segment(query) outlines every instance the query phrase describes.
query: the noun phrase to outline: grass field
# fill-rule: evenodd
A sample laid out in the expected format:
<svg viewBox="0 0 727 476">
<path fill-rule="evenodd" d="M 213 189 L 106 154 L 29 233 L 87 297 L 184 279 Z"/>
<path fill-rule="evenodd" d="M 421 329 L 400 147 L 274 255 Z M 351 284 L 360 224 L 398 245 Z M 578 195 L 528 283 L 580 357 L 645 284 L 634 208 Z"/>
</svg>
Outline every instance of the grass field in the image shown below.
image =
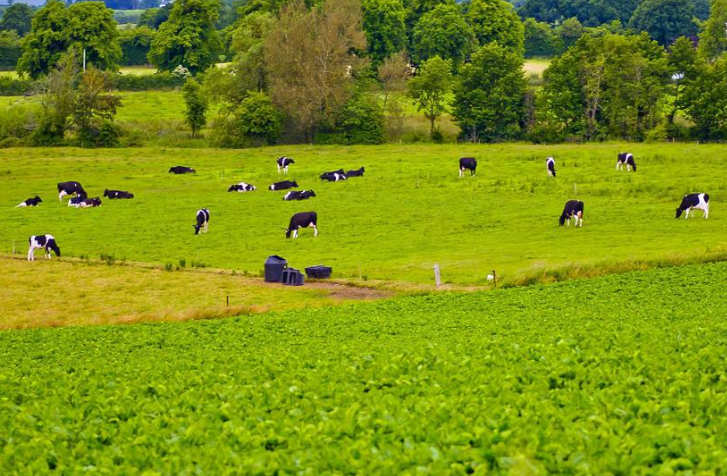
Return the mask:
<svg viewBox="0 0 727 476">
<path fill-rule="evenodd" d="M 551 285 L 468 294 L 447 293 L 368 304 L 189 323 L 0 332 L 0 474 L 78 474 L 86 471 L 113 474 L 437 474 L 546 475 L 723 474 L 727 467 L 727 377 L 724 364 L 727 330 L 725 318 L 727 263 L 628 274 Z"/>
<path fill-rule="evenodd" d="M 540 146 L 504 145 L 324 147 L 298 146 L 243 150 L 124 149 L 112 150 L 49 149 L 9 149 L 0 151 L 1 202 L 0 252 L 10 252 L 14 241 L 24 253 L 28 235 L 49 232 L 57 237 L 65 256 L 97 258 L 101 255 L 161 265 L 185 262 L 258 274 L 269 254 L 285 256 L 296 268 L 322 263 L 333 266 L 336 278 L 432 284 L 432 265 L 441 264 L 444 282 L 459 285 L 484 285 L 493 269 L 506 283 L 590 273 L 586 268 L 628 269 L 648 260 L 655 263 L 722 257 L 727 251 L 727 224 L 720 205 L 727 192 L 727 149 L 721 146 L 689 145 L 630 145 L 640 169 L 637 173 L 615 172 L 615 156 L 625 145 Z M 98 209 L 74 209 L 57 203 L 56 182 L 78 179 L 94 197 L 102 195 L 104 188 L 131 190 L 137 198 L 130 201 L 107 201 Z M 316 190 L 318 197 L 306 202 L 283 202 L 282 193 L 267 191 L 267 185 L 283 178 L 275 172 L 274 158 L 286 154 L 296 159 L 289 176 L 303 188 Z M 684 193 L 705 190 L 713 198 L 710 219 L 675 220 L 674 211 Z M 293 212 L 317 210 L 321 235 L 315 240 L 306 229 L 298 240 L 286 240 L 283 233 Z M 579 230 L 556 225 L 565 200 L 576 197 L 585 201 L 585 226 Z M 322 171 L 366 166 L 366 177 L 339 183 L 323 183 L 317 178 Z M 477 177 L 458 178 L 457 158 L 468 154 L 480 158 Z M 209 234 L 194 236 L 192 226 L 196 210 L 207 206 L 212 214 Z M 229 184 L 246 181 L 259 186 L 258 192 L 244 194 L 226 193 Z M 36 193 L 46 201 L 36 209 L 18 209 L 13 206 Z M 559 176 L 554 180 L 545 175 L 544 157 L 555 155 Z M 196 167 L 197 175 L 176 176 L 166 173 L 173 164 Z"/>
</svg>

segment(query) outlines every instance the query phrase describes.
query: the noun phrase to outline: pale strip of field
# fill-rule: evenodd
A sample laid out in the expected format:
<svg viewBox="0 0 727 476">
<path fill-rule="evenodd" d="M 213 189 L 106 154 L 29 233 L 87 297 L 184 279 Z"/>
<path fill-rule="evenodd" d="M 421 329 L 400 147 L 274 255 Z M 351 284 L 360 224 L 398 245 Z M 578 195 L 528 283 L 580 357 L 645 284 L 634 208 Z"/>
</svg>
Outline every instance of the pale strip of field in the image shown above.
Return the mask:
<svg viewBox="0 0 727 476">
<path fill-rule="evenodd" d="M 525 61 L 523 68 L 524 72 L 528 75 L 535 74 L 541 76 L 543 72 L 547 69 L 550 64 L 551 60 L 547 59 L 530 59 Z"/>
<path fill-rule="evenodd" d="M 174 321 L 215 318 L 241 314 L 315 307 L 348 301 L 385 297 L 390 293 L 327 283 L 307 283 L 305 287 L 293 287 L 272 283 L 265 283 L 262 279 L 233 275 L 228 271 L 188 269 L 168 271 L 162 269 L 129 264 L 108 265 L 102 262 L 86 262 L 78 260 L 43 260 L 38 252 L 37 260 L 31 263 L 20 257 L 0 256 L 0 293 L 2 304 L 0 315 L 0 329 L 61 326 L 68 325 L 112 324 L 159 321 Z"/>
</svg>

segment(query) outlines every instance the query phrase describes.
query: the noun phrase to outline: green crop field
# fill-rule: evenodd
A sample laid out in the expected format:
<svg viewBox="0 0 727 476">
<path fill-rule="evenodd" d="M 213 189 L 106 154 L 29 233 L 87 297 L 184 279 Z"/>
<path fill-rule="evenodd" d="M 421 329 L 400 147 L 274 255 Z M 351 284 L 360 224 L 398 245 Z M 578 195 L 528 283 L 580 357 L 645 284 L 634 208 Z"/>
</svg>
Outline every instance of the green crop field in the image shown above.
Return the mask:
<svg viewBox="0 0 727 476">
<path fill-rule="evenodd" d="M 570 475 L 595 474 L 715 475 L 727 472 L 727 376 L 723 359 L 727 350 L 726 293 L 727 263 L 648 271 L 555 284 L 468 294 L 446 293 L 350 306 L 198 322 L 107 327 L 76 327 L 0 332 L 0 473 L 5 474 L 302 474 Z"/>
</svg>

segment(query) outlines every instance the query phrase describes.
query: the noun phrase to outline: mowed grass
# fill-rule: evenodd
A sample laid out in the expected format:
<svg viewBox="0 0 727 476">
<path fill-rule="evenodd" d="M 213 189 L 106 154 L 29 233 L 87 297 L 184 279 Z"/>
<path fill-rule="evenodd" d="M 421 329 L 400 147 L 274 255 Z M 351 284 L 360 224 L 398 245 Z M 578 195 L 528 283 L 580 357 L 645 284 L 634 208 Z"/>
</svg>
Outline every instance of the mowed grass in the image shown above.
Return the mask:
<svg viewBox="0 0 727 476">
<path fill-rule="evenodd" d="M 481 293 L 447 293 L 352 306 L 259 315 L 203 322 L 0 332 L 0 474 L 183 474 L 540 475 L 673 475 L 722 475 L 727 459 L 727 377 L 724 361 L 727 339 L 726 263 L 720 263 Z"/>
<path fill-rule="evenodd" d="M 297 268 L 323 263 L 333 267 L 335 278 L 433 284 L 433 264 L 441 265 L 443 282 L 460 285 L 487 285 L 486 277 L 495 269 L 499 280 L 515 282 L 554 269 L 628 267 L 643 261 L 658 263 L 723 257 L 727 248 L 727 224 L 722 206 L 727 195 L 727 150 L 724 146 L 623 144 L 539 146 L 511 144 L 507 145 L 398 145 L 341 147 L 296 146 L 241 150 L 139 148 L 106 150 L 58 149 L 9 149 L 0 151 L 0 221 L 0 252 L 11 252 L 14 241 L 22 254 L 26 251 L 28 235 L 46 233 L 56 235 L 65 256 L 98 258 L 102 256 L 161 265 L 192 261 L 208 266 L 260 274 L 267 255 L 281 255 Z M 96 209 L 76 209 L 57 203 L 57 182 L 79 180 L 92 196 L 101 196 L 105 188 L 128 190 L 137 195 L 134 200 L 108 201 Z M 673 212 L 685 193 L 702 191 L 712 196 L 710 219 L 675 220 Z M 294 212 L 318 211 L 320 235 L 313 239 L 312 230 L 302 230 L 300 238 L 285 240 L 284 231 Z M 283 179 L 297 180 L 301 188 L 316 190 L 317 197 L 305 202 L 284 202 L 282 192 L 267 191 L 268 184 Z M 581 229 L 559 227 L 557 221 L 566 200 L 575 198 L 585 201 L 585 226 Z M 318 177 L 322 171 L 366 166 L 366 176 L 338 183 L 321 182 Z M 633 151 L 640 169 L 636 174 L 614 171 L 616 153 L 626 149 Z M 197 209 L 204 207 L 211 209 L 210 233 L 195 236 L 192 227 Z M 478 176 L 458 178 L 458 157 L 473 156 L 479 158 Z M 276 173 L 275 158 L 286 154 L 296 159 L 287 177 Z M 252 193 L 227 193 L 228 185 L 242 181 L 254 184 L 260 189 Z M 38 193 L 45 201 L 39 208 L 14 208 L 21 201 Z M 545 156 L 556 156 L 558 175 L 555 179 L 545 176 Z M 197 175 L 168 175 L 170 165 L 194 166 Z"/>
<path fill-rule="evenodd" d="M 357 300 L 384 297 L 383 293 L 318 283 L 302 287 L 290 287 L 214 270 L 181 268 L 178 262 L 173 271 L 144 267 L 131 263 L 76 262 L 62 261 L 29 263 L 20 258 L 12 259 L 0 256 L 0 285 L 3 307 L 0 317 L 0 329 L 76 325 L 131 323 L 143 321 L 172 321 L 217 318 L 235 315 L 336 304 L 351 299 Z"/>
</svg>

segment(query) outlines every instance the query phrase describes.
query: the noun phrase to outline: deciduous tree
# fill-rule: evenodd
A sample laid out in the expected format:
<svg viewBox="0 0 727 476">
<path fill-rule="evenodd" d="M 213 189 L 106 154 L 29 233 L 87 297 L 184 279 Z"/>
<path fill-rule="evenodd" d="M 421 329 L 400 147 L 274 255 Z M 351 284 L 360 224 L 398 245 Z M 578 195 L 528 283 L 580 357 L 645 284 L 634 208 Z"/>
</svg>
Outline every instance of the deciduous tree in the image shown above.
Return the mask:
<svg viewBox="0 0 727 476">
<path fill-rule="evenodd" d="M 700 37 L 699 52 L 709 61 L 714 61 L 724 53 L 727 49 L 727 0 L 712 0 L 710 16 L 705 25 L 702 33 Z"/>
<path fill-rule="evenodd" d="M 636 10 L 630 22 L 631 27 L 640 31 L 646 31 L 655 40 L 664 46 L 670 46 L 679 36 L 689 36 L 697 34 L 697 26 L 694 20 L 694 8 L 692 0 L 644 0 Z"/>
<path fill-rule="evenodd" d="M 208 107 L 208 103 L 202 92 L 200 84 L 191 77 L 185 83 L 182 89 L 186 107 L 185 112 L 185 121 L 191 130 L 193 139 L 197 135 L 198 131 L 206 125 L 206 115 Z"/>
<path fill-rule="evenodd" d="M 496 40 L 501 46 L 514 49 L 522 53 L 524 41 L 524 26 L 515 12 L 511 4 L 503 0 L 472 0 L 468 7 L 466 18 L 481 46 Z"/>
<path fill-rule="evenodd" d="M 520 132 L 520 122 L 523 117 L 526 82 L 522 69 L 523 63 L 522 56 L 517 52 L 493 42 L 482 46 L 472 57 L 471 62 L 463 67 L 460 74 L 460 80 L 455 90 L 455 97 L 453 105 L 453 116 L 463 132 L 472 142 L 505 140 L 517 137 Z"/>
<path fill-rule="evenodd" d="M 459 6 L 455 4 L 440 4 L 428 13 L 424 14 L 413 30 L 413 56 L 416 63 L 421 63 L 437 55 L 442 59 L 452 59 L 452 65 L 456 68 L 468 58 L 476 45 L 476 38 L 470 26 L 466 21 Z"/>
<path fill-rule="evenodd" d="M 223 47 L 219 34 L 214 26 L 218 16 L 218 4 L 216 0 L 176 0 L 173 4 L 169 19 L 160 26 L 157 34 L 152 43 L 148 58 L 159 70 L 172 71 L 180 65 L 186 68 L 193 74 L 205 70 L 218 61 L 218 56 Z"/>
<path fill-rule="evenodd" d="M 363 28 L 365 32 L 367 41 L 367 51 L 376 67 L 387 58 L 403 49 L 406 44 L 406 27 L 405 23 L 406 13 L 402 0 L 362 0 Z"/>
<path fill-rule="evenodd" d="M 20 37 L 24 36 L 30 32 L 32 23 L 33 11 L 30 6 L 24 3 L 14 3 L 5 9 L 0 20 L 0 31 L 15 31 Z"/>
<path fill-rule="evenodd" d="M 419 111 L 424 113 L 425 117 L 430 121 L 430 136 L 434 136 L 436 119 L 446 112 L 447 105 L 446 101 L 447 95 L 452 90 L 452 61 L 448 59 L 443 59 L 438 56 L 433 56 L 422 64 L 417 75 L 409 81 L 409 94 L 415 102 Z"/>
</svg>

